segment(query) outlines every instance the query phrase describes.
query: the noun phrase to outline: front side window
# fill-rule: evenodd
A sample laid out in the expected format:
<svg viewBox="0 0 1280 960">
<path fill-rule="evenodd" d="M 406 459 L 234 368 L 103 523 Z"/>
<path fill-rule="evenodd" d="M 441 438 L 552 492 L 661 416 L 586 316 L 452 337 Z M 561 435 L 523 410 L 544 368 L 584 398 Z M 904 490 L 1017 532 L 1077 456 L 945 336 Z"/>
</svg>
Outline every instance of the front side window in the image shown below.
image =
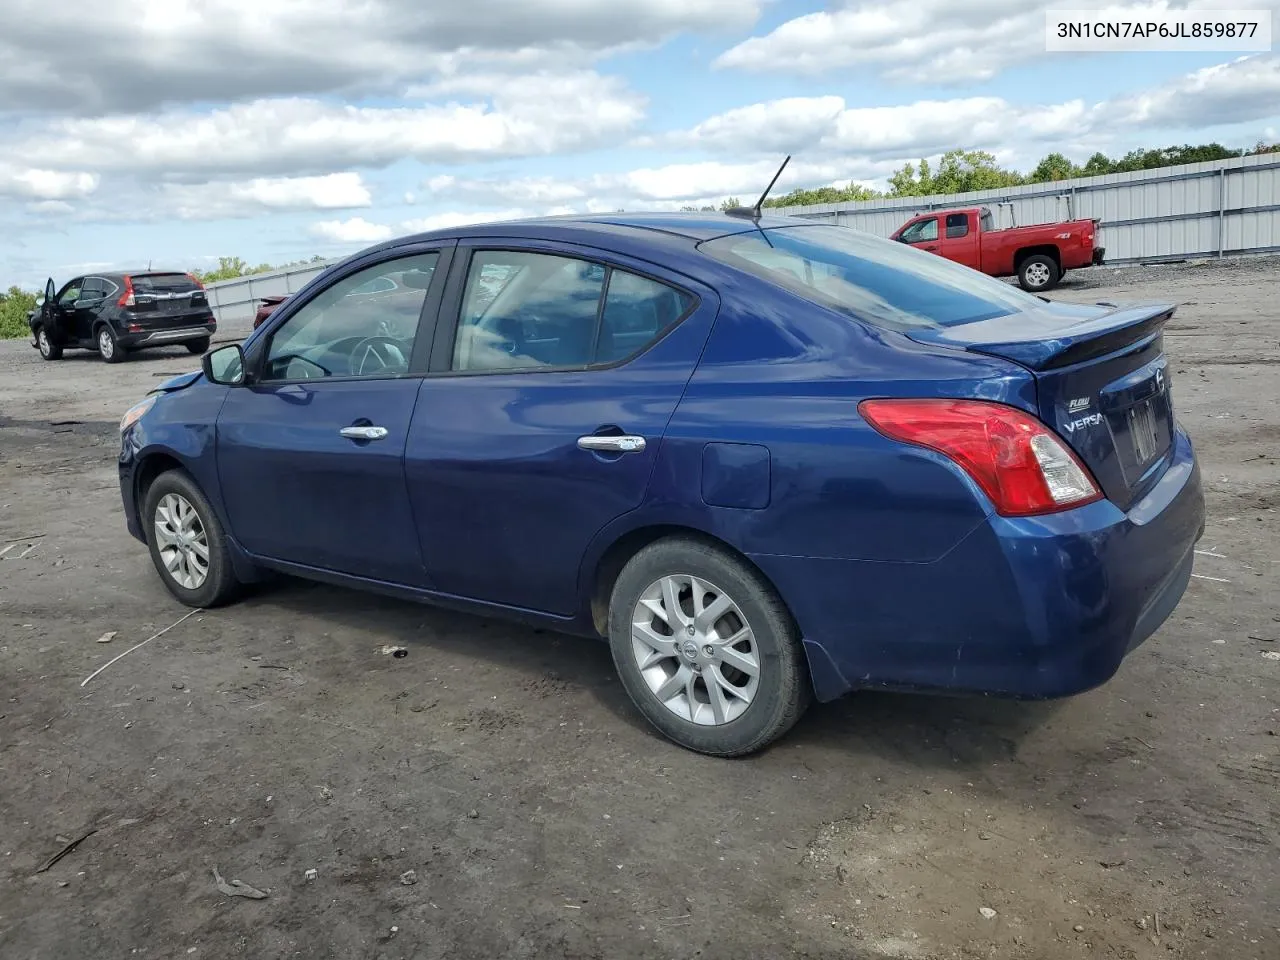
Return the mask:
<svg viewBox="0 0 1280 960">
<path fill-rule="evenodd" d="M 936 241 L 938 236 L 938 223 L 936 217 L 916 222 L 903 231 L 900 237 L 901 242 L 908 243 L 914 243 Z"/>
<path fill-rule="evenodd" d="M 1004 282 L 936 256 L 911 249 L 898 243 L 840 226 L 815 225 L 775 228 L 735 234 L 703 242 L 698 248 L 715 258 L 785 288 L 809 300 L 866 321 L 897 329 L 945 327 L 1040 308 L 1041 300 Z"/>
<path fill-rule="evenodd" d="M 439 255 L 433 252 L 383 262 L 347 276 L 318 293 L 289 318 L 272 334 L 263 375 L 263 380 L 286 380 L 334 377 L 392 377 L 407 374 L 423 308 Z"/>
<path fill-rule="evenodd" d="M 69 282 L 59 294 L 57 299 L 60 306 L 69 306 L 75 303 L 80 297 L 83 285 L 83 278 L 78 278 Z"/>
<path fill-rule="evenodd" d="M 481 250 L 474 253 L 470 262 L 451 368 L 459 372 L 579 368 L 622 361 L 645 348 L 686 312 L 693 299 L 668 285 L 595 262 L 570 257 L 522 251 Z"/>
</svg>

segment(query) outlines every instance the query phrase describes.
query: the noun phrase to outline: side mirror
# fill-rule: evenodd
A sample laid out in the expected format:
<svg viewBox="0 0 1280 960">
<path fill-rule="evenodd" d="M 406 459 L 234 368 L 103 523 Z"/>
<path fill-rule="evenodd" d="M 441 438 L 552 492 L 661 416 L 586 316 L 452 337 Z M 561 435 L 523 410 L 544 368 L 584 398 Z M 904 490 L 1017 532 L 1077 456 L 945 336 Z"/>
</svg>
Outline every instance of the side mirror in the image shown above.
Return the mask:
<svg viewBox="0 0 1280 960">
<path fill-rule="evenodd" d="M 245 367 L 243 350 L 239 344 L 232 344 L 207 353 L 201 359 L 203 373 L 209 381 L 221 385 L 238 386 L 243 384 Z"/>
<path fill-rule="evenodd" d="M 35 299 L 35 306 L 38 308 L 42 308 L 45 302 L 45 298 L 43 294 L 39 294 Z"/>
</svg>

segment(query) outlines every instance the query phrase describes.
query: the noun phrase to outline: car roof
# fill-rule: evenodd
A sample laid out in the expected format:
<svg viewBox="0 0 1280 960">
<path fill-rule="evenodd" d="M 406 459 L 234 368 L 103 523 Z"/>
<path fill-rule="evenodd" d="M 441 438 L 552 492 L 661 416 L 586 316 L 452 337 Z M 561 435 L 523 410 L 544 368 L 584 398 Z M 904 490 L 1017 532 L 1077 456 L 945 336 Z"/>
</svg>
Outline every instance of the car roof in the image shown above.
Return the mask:
<svg viewBox="0 0 1280 960">
<path fill-rule="evenodd" d="M 435 240 L 500 237 L 511 238 L 580 241 L 587 237 L 599 241 L 611 238 L 632 246 L 650 239 L 655 245 L 674 236 L 697 242 L 764 228 L 790 226 L 811 222 L 789 217 L 765 215 L 758 219 L 713 212 L 691 212 L 663 213 L 653 212 L 553 216 L 471 224 L 436 230 L 395 239 L 379 246 L 391 247 Z"/>
</svg>

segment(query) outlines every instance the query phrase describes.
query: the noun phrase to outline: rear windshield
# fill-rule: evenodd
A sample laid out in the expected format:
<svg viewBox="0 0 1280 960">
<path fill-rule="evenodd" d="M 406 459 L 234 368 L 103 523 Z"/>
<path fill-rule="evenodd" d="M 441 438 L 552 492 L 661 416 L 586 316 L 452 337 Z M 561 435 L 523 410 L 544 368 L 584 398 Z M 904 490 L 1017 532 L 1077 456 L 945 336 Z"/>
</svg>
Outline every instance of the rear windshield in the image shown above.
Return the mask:
<svg viewBox="0 0 1280 960">
<path fill-rule="evenodd" d="M 185 274 L 179 273 L 155 273 L 144 275 L 136 275 L 131 277 L 133 288 L 136 293 L 144 294 L 151 293 L 184 293 L 199 289 L 198 284 Z"/>
<path fill-rule="evenodd" d="M 826 225 L 802 225 L 762 229 L 702 242 L 700 249 L 714 258 L 797 293 L 804 298 L 874 324 L 902 330 L 953 326 L 1042 307 L 1041 300 L 1001 281 L 931 254 L 845 227 Z"/>
</svg>

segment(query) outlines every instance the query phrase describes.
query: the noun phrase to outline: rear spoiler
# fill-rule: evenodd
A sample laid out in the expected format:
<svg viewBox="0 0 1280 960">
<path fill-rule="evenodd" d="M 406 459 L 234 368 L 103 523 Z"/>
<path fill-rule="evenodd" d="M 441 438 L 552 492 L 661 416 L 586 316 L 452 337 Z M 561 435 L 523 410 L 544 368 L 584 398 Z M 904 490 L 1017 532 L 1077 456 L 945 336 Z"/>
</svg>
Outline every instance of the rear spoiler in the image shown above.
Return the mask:
<svg viewBox="0 0 1280 960">
<path fill-rule="evenodd" d="M 1100 304 L 1093 308 L 1054 303 L 1042 308 L 949 327 L 910 331 L 907 335 L 915 341 L 963 348 L 968 351 L 1011 360 L 1037 372 L 1069 366 L 1113 353 L 1159 333 L 1177 309 L 1173 304 L 1138 304 L 1122 307 Z M 1092 316 L 1081 317 L 1080 310 L 1100 310 Z"/>
</svg>

